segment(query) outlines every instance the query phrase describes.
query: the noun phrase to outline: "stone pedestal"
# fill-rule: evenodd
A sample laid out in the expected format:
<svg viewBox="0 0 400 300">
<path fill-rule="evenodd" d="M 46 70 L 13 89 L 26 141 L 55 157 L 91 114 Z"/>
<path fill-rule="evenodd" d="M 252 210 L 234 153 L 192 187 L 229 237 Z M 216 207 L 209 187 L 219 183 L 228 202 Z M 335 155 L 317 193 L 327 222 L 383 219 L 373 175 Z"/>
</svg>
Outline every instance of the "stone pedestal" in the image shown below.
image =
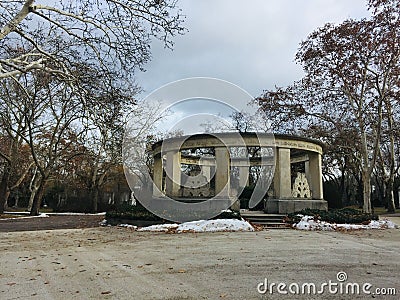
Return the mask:
<svg viewBox="0 0 400 300">
<path fill-rule="evenodd" d="M 323 200 L 303 199 L 293 198 L 291 199 L 268 199 L 266 203 L 266 207 L 267 213 L 287 214 L 301 210 L 307 208 L 323 210 L 328 210 L 328 205 L 327 201 Z"/>
</svg>

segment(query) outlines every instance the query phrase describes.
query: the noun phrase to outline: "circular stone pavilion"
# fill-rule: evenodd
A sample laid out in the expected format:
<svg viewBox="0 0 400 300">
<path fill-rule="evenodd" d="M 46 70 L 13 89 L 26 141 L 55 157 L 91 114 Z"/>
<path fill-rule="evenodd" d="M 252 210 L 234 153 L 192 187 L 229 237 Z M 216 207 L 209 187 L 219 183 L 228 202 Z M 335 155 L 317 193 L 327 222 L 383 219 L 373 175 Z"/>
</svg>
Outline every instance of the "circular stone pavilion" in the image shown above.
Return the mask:
<svg viewBox="0 0 400 300">
<path fill-rule="evenodd" d="M 233 133 L 199 134 L 162 140 L 152 145 L 152 154 L 154 159 L 153 170 L 153 198 L 160 198 L 166 196 L 184 202 L 201 201 L 213 198 L 229 198 L 234 204 L 245 187 L 256 187 L 253 193 L 257 190 L 264 203 L 266 213 L 274 213 L 285 214 L 308 208 L 327 210 L 327 203 L 323 198 L 323 190 L 321 164 L 321 157 L 323 150 L 322 142 L 302 137 L 289 135 L 254 133 Z M 249 206 L 254 206 L 259 200 L 251 198 Z"/>
</svg>

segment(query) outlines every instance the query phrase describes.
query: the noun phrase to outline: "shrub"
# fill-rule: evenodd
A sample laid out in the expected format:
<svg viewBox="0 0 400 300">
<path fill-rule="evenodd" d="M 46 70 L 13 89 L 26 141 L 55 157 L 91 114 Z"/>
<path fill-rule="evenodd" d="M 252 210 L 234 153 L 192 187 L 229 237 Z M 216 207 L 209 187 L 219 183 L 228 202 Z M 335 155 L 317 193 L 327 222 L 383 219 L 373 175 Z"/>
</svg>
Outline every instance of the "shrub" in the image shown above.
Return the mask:
<svg viewBox="0 0 400 300">
<path fill-rule="evenodd" d="M 135 206 L 125 203 L 116 206 L 113 210 L 106 212 L 106 219 L 111 219 L 109 218 L 118 219 L 130 220 L 147 221 L 160 221 L 161 224 L 166 221 L 149 211 L 139 203 Z M 222 212 L 217 216 L 212 219 L 241 219 L 240 213 L 235 211 L 227 211 Z"/>
<path fill-rule="evenodd" d="M 240 212 L 236 211 L 226 210 L 227 211 L 223 211 L 222 213 L 212 219 L 239 219 L 240 221 L 241 217 Z"/>
<path fill-rule="evenodd" d="M 378 220 L 378 216 L 373 214 L 366 214 L 359 210 L 350 208 L 344 208 L 340 209 L 335 209 L 327 211 L 320 210 L 316 209 L 304 209 L 300 211 L 289 214 L 286 218 L 286 222 L 291 223 L 296 223 L 301 220 L 301 216 L 297 215 L 304 215 L 313 216 L 315 220 L 325 221 L 332 223 L 346 223 L 357 224 L 368 223 L 372 220 Z"/>
<path fill-rule="evenodd" d="M 139 203 L 135 206 L 126 203 L 122 203 L 122 204 L 116 206 L 114 210 L 108 211 L 106 213 L 106 219 L 110 218 L 114 218 L 131 220 L 154 221 L 162 221 L 162 219 L 149 211 L 141 205 Z"/>
</svg>

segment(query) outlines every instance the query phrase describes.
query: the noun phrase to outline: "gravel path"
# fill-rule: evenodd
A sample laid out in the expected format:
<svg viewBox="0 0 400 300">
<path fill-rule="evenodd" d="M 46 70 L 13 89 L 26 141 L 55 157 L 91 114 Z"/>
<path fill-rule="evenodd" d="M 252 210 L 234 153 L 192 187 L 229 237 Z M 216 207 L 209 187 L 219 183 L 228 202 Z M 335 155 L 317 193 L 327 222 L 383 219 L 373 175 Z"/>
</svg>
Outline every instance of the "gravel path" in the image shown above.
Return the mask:
<svg viewBox="0 0 400 300">
<path fill-rule="evenodd" d="M 127 228 L 109 227 L 96 228 L 15 232 L 0 233 L 0 299 L 166 299 L 170 300 L 201 299 L 397 299 L 400 292 L 400 253 L 398 249 L 400 242 L 400 229 L 345 232 L 307 232 L 288 229 L 251 232 L 182 234 L 146 233 L 133 231 Z M 397 296 L 329 294 L 327 290 L 321 295 L 284 295 L 276 293 L 263 295 L 258 293 L 257 286 L 267 278 L 269 283 L 314 283 L 319 286 L 330 281 L 338 283 L 338 272 L 346 272 L 349 283 L 371 283 L 373 288 L 397 288 Z M 59 224 L 66 218 L 53 218 Z"/>
</svg>

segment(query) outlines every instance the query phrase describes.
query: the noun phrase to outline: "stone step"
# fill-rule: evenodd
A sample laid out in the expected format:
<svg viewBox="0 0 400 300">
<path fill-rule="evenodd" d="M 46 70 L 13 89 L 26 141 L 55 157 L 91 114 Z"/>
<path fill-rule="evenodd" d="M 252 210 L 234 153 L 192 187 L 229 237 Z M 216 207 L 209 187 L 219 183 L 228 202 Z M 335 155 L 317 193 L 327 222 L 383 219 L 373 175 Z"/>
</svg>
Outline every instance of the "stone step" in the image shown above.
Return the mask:
<svg viewBox="0 0 400 300">
<path fill-rule="evenodd" d="M 252 223 L 259 224 L 287 224 L 281 220 L 265 219 L 259 219 L 243 218 Z"/>
<path fill-rule="evenodd" d="M 241 214 L 241 216 L 245 218 L 258 219 L 267 219 L 278 220 L 282 220 L 286 217 L 283 215 L 276 216 L 262 215 L 245 215 Z"/>
<path fill-rule="evenodd" d="M 257 225 L 261 225 L 269 229 L 283 229 L 290 228 L 290 225 L 286 223 L 283 221 L 285 216 L 286 215 L 280 214 L 268 214 L 261 211 L 241 211 L 241 216 L 248 221 L 252 223 Z"/>
<path fill-rule="evenodd" d="M 241 212 L 241 215 L 247 217 L 264 217 L 279 218 L 283 218 L 287 215 L 281 214 L 270 214 L 259 212 L 254 213 L 250 212 Z"/>
</svg>

